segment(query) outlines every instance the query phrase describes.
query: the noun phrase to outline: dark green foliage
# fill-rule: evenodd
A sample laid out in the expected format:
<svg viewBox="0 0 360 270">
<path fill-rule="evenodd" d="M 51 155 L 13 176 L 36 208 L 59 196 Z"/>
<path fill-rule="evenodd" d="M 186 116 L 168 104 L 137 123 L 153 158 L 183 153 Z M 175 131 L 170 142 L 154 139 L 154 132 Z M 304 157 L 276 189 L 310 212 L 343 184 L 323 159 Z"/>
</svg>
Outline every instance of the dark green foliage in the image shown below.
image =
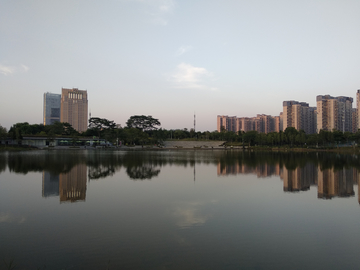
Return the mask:
<svg viewBox="0 0 360 270">
<path fill-rule="evenodd" d="M 56 135 L 64 135 L 69 136 L 76 135 L 79 133 L 68 123 L 55 122 L 54 124 L 45 126 L 42 124 L 34 124 L 30 125 L 29 123 L 25 122 L 23 123 L 17 123 L 12 126 L 9 131 L 9 136 L 14 139 L 19 140 L 24 136 L 29 135 L 41 135 L 48 136 L 52 137 Z"/>
<path fill-rule="evenodd" d="M 0 124 L 0 139 L 5 138 L 8 136 L 7 130 L 4 126 L 3 128 Z"/>
<path fill-rule="evenodd" d="M 131 116 L 126 123 L 127 127 L 130 128 L 136 128 L 141 130 L 142 131 L 148 131 L 153 130 L 158 128 L 156 127 L 161 125 L 161 123 L 159 121 L 151 116 L 139 115 L 134 115 L 136 116 Z"/>
<path fill-rule="evenodd" d="M 117 124 L 113 121 L 104 118 L 94 117 L 89 119 L 89 123 L 88 130 L 83 134 L 86 136 L 96 136 L 99 138 L 103 138 L 107 140 L 107 141 L 114 142 L 118 136 L 118 129 Z"/>
</svg>

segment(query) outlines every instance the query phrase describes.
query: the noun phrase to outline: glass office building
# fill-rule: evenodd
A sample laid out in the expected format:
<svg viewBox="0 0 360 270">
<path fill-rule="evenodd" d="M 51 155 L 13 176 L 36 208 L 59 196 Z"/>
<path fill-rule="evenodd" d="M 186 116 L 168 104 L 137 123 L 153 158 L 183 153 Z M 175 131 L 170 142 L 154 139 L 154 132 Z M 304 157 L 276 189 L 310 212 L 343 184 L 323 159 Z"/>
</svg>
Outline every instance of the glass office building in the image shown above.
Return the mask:
<svg viewBox="0 0 360 270">
<path fill-rule="evenodd" d="M 60 122 L 60 117 L 61 99 L 61 95 L 59 94 L 48 93 L 44 93 L 44 98 L 43 119 L 43 124 L 46 125 L 50 125 L 54 123 L 55 122 Z"/>
</svg>

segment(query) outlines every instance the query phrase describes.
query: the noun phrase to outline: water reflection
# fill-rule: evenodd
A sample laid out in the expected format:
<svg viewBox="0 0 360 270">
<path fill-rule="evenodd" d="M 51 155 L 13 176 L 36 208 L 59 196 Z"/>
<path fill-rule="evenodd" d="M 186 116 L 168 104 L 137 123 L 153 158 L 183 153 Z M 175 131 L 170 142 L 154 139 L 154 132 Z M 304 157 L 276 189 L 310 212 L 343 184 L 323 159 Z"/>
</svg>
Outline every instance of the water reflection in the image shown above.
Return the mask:
<svg viewBox="0 0 360 270">
<path fill-rule="evenodd" d="M 336 171 L 333 169 L 326 169 L 322 171 L 319 168 L 318 173 L 318 197 L 321 198 L 330 199 L 333 197 L 347 197 L 354 196 L 353 184 L 355 181 L 358 182 L 358 171 L 354 169 L 346 169 L 344 168 Z"/>
<path fill-rule="evenodd" d="M 351 197 L 355 196 L 354 185 L 360 186 L 359 167 L 357 155 L 344 155 L 329 153 L 293 154 L 282 154 L 277 155 L 269 154 L 262 154 L 273 158 L 261 161 L 263 162 L 257 165 L 257 161 L 251 158 L 247 160 L 242 158 L 237 158 L 237 163 L 228 165 L 220 160 L 217 166 L 217 172 L 219 176 L 242 174 L 255 174 L 259 177 L 279 176 L 283 183 L 283 188 L 284 192 L 297 192 L 310 190 L 310 186 L 316 186 L 317 190 L 318 198 L 325 199 L 331 199 L 335 197 Z M 296 166 L 296 156 L 300 157 Z M 358 194 L 358 201 L 360 205 L 360 194 Z M 252 156 L 251 152 L 244 155 Z"/>
<path fill-rule="evenodd" d="M 77 164 L 71 168 L 69 172 L 59 173 L 61 174 L 55 174 L 49 171 L 43 171 L 42 192 L 42 197 L 60 196 L 60 203 L 66 202 L 70 202 L 85 201 L 86 196 L 87 174 L 87 168 L 86 164 Z"/>
<path fill-rule="evenodd" d="M 127 167 L 126 172 L 131 179 L 136 180 L 143 180 L 147 179 L 149 180 L 154 177 L 158 176 L 160 172 L 160 169 L 156 167 L 150 165 L 142 164 L 144 165 L 132 166 Z"/>
<path fill-rule="evenodd" d="M 11 172 L 26 174 L 31 171 L 42 172 L 42 197 L 59 196 L 61 202 L 68 202 L 85 201 L 87 181 L 108 178 L 123 168 L 130 179 L 135 180 L 150 180 L 160 175 L 162 166 L 189 166 L 194 168 L 194 181 L 196 176 L 195 164 L 212 164 L 217 167 L 217 176 L 244 174 L 254 174 L 261 178 L 277 176 L 283 181 L 283 192 L 297 192 L 310 190 L 312 186 L 317 188 L 317 197 L 323 199 L 331 199 L 335 197 L 351 197 L 355 196 L 354 185 L 359 185 L 359 171 L 360 167 L 357 155 L 349 155 L 333 153 L 288 153 L 231 151 L 160 151 L 130 152 L 108 151 L 45 151 L 47 152 L 23 153 L 10 153 L 0 155 L 0 172 L 6 170 L 6 164 Z"/>
<path fill-rule="evenodd" d="M 86 171 L 87 167 L 85 164 L 80 164 L 75 166 L 67 173 L 63 173 L 59 175 L 59 184 L 60 202 L 70 202 L 85 201 L 86 195 L 86 191 L 87 175 Z"/>
<path fill-rule="evenodd" d="M 42 196 L 44 197 L 59 196 L 59 176 L 58 174 L 54 174 L 48 171 L 43 171 L 42 186 Z"/>
</svg>

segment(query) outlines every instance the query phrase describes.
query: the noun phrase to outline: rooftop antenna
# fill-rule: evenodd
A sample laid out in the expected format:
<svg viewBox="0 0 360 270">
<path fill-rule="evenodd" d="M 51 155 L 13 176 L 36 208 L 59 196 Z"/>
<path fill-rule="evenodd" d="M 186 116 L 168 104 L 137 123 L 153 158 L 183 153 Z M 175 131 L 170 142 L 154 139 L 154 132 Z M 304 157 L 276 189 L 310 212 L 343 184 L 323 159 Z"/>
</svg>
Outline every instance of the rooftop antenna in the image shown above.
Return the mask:
<svg viewBox="0 0 360 270">
<path fill-rule="evenodd" d="M 196 132 L 196 119 L 195 110 L 194 113 L 194 132 Z"/>
</svg>

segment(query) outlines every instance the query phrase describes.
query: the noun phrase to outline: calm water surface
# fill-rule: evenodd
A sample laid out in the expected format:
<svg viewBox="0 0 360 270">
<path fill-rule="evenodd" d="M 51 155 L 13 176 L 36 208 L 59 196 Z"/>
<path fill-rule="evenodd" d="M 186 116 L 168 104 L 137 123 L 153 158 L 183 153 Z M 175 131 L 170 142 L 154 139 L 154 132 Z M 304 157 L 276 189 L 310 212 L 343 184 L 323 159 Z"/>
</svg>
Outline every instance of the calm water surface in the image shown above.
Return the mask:
<svg viewBox="0 0 360 270">
<path fill-rule="evenodd" d="M 134 152 L 86 151 L 41 151 L 21 153 L 0 153 L 0 269 L 5 269 L 3 262 L 14 260 L 17 269 L 360 269 L 360 211 L 358 186 L 360 165 L 357 155 L 344 155 L 325 153 L 278 154 L 274 153 L 253 153 L 238 151 L 159 151 Z"/>
</svg>

